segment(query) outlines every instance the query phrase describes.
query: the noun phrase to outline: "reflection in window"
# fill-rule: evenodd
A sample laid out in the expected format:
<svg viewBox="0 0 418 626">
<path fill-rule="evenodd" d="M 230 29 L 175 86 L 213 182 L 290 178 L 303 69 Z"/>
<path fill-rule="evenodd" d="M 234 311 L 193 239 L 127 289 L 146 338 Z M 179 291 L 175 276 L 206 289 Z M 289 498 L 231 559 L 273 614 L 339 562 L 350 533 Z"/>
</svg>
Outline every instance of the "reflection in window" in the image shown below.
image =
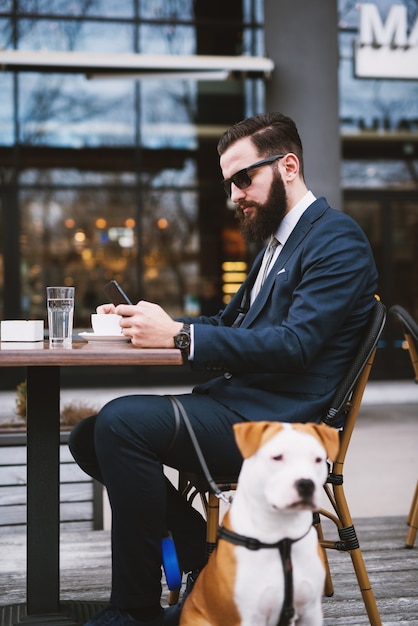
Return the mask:
<svg viewBox="0 0 418 626">
<path fill-rule="evenodd" d="M 142 133 L 141 140 L 143 145 L 152 148 L 160 147 L 187 148 L 191 149 L 196 148 L 197 143 L 195 118 L 196 108 L 197 88 L 196 81 L 164 81 L 164 97 L 161 97 L 161 82 L 157 80 L 146 80 L 141 83 L 141 90 L 140 95 L 142 104 L 141 111 L 142 118 L 141 123 Z"/>
<path fill-rule="evenodd" d="M 45 49 L 67 51 L 65 50 L 115 53 L 133 52 L 133 25 L 101 22 L 94 22 L 78 20 L 49 20 L 36 19 L 34 20 L 21 20 L 20 24 L 23 34 L 19 40 L 19 48 L 27 50 L 40 50 Z"/>
<path fill-rule="evenodd" d="M 7 19 L 0 19 L 0 48 L 6 48 L 11 47 L 12 43 L 12 30 L 11 21 Z"/>
<path fill-rule="evenodd" d="M 191 19 L 193 16 L 193 0 L 173 0 L 169 1 L 165 0 L 142 0 L 140 4 L 140 14 L 142 18 L 147 19 L 157 18 L 162 19 L 166 18 L 171 19 Z"/>
<path fill-rule="evenodd" d="M 178 25 L 164 24 L 157 25 L 141 24 L 139 31 L 139 42 L 140 50 L 149 54 L 195 54 L 196 49 L 195 38 L 195 31 L 194 27 Z"/>
<path fill-rule="evenodd" d="M 143 227 L 144 271 L 144 285 L 147 299 L 161 304 L 176 317 L 184 312 L 186 304 L 192 299 L 197 299 L 199 290 L 199 267 L 198 262 L 199 240 L 197 228 L 197 192 L 178 189 L 164 191 L 154 190 L 146 193 L 144 199 Z"/>
<path fill-rule="evenodd" d="M 3 212 L 4 208 L 3 201 L 0 195 L 0 231 L 1 235 L 0 240 L 1 245 L 0 250 L 0 318 L 4 319 L 3 315 L 4 303 L 4 270 L 3 241 L 2 243 L 3 235 Z"/>
<path fill-rule="evenodd" d="M 199 239 L 197 228 L 198 193 L 193 189 L 195 173 L 194 164 L 189 160 L 182 171 L 166 170 L 148 181 L 149 185 L 138 194 L 138 190 L 120 184 L 127 176 L 113 176 L 113 186 L 105 186 L 106 177 L 100 182 L 100 174 L 95 174 L 96 186 L 67 186 L 70 180 L 75 179 L 73 172 L 43 171 L 41 189 L 27 187 L 20 193 L 21 219 L 22 290 L 24 315 L 43 318 L 45 312 L 44 292 L 47 284 L 70 284 L 76 286 L 76 326 L 88 326 L 90 313 L 103 301 L 102 286 L 111 279 L 117 279 L 134 301 L 143 298 L 159 302 L 174 315 L 180 315 L 184 310 L 185 303 L 198 293 L 198 261 Z M 141 276 L 138 275 L 138 250 L 142 261 Z M 141 232 L 141 241 L 137 239 L 137 232 Z M 63 185 L 54 185 L 60 178 Z"/>
<path fill-rule="evenodd" d="M 66 146 L 76 147 L 106 145 L 131 145 L 135 142 L 134 119 L 134 89 L 132 81 L 87 81 L 81 75 L 21 73 L 19 77 L 21 143 L 28 144 Z"/>
<path fill-rule="evenodd" d="M 345 211 L 357 221 L 365 232 L 372 246 L 380 278 L 380 284 L 379 289 L 387 289 L 384 294 L 390 303 L 402 303 L 416 318 L 418 314 L 418 291 L 415 287 L 418 282 L 418 205 L 414 195 L 406 193 L 396 195 L 385 192 L 373 192 L 373 199 L 367 199 L 367 196 L 357 194 L 357 199 L 353 198 L 353 193 L 348 192 L 345 204 Z M 388 263 L 393 278 L 388 285 Z M 388 219 L 390 224 L 388 229 Z"/>
<path fill-rule="evenodd" d="M 41 14 L 49 14 L 75 16 L 85 17 L 86 16 L 98 16 L 119 18 L 124 17 L 133 17 L 134 0 L 119 0 L 116 2 L 113 0 L 73 0 L 69 3 L 68 0 L 19 0 L 19 8 L 20 12 L 33 12 Z"/>
<path fill-rule="evenodd" d="M 130 80 L 97 80 L 87 81 L 82 75 L 21 73 L 18 79 L 20 104 L 20 140 L 21 144 L 64 146 L 76 148 L 106 145 L 130 146 L 136 142 L 135 84 Z M 141 83 L 140 98 L 143 104 L 140 108 L 141 124 L 141 144 L 148 147 L 196 148 L 196 126 L 194 122 L 197 90 L 196 81 L 164 81 L 163 90 L 160 80 L 148 80 Z"/>
<path fill-rule="evenodd" d="M 373 161 L 363 160 L 359 161 L 353 160 L 347 160 L 342 163 L 342 188 L 361 189 L 375 188 L 382 189 L 416 189 L 418 186 L 418 161 L 391 161 L 387 160 Z"/>
<path fill-rule="evenodd" d="M 25 314 L 43 317 L 45 313 L 44 292 L 48 284 L 70 284 L 76 286 L 76 324 L 81 325 L 88 324 L 89 315 L 103 299 L 100 286 L 112 278 L 119 278 L 129 292 L 134 293 L 136 248 L 135 227 L 135 199 L 132 192 L 123 189 L 115 190 L 103 188 L 60 189 L 24 190 L 20 194 L 21 216 L 21 252 L 23 264 L 22 289 Z"/>
<path fill-rule="evenodd" d="M 13 81 L 12 74 L 0 72 L 0 92 L 1 96 L 0 117 L 0 145 L 12 145 L 14 142 L 13 106 Z"/>
</svg>

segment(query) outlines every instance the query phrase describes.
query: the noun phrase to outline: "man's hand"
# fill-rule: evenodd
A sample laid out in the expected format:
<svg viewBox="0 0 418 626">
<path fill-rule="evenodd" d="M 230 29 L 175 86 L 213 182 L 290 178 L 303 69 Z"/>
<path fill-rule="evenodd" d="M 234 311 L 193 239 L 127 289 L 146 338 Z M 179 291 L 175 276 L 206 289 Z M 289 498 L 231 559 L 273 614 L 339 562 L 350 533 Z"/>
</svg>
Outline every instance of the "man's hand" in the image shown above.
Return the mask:
<svg viewBox="0 0 418 626">
<path fill-rule="evenodd" d="M 107 303 L 107 304 L 100 305 L 96 308 L 96 312 L 99 314 L 115 314 L 115 305 L 111 303 Z"/>
<path fill-rule="evenodd" d="M 112 311 L 106 309 L 101 312 L 108 313 L 113 312 L 123 317 L 120 323 L 124 335 L 131 338 L 132 344 L 139 348 L 174 348 L 174 342 L 173 338 L 181 329 L 183 324 L 174 320 L 157 304 L 146 301 L 141 301 L 134 305 L 119 305 Z M 103 307 L 114 306 L 112 305 L 103 305 Z"/>
</svg>

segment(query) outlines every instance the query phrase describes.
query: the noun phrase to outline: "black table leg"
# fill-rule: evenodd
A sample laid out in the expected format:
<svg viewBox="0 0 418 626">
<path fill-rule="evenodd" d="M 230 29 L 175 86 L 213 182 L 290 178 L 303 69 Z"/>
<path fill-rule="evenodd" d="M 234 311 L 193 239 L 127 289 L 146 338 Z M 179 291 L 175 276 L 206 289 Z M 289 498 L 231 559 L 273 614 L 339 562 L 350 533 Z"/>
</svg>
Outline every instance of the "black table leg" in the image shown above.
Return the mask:
<svg viewBox="0 0 418 626">
<path fill-rule="evenodd" d="M 27 615 L 59 613 L 59 461 L 60 367 L 27 367 Z"/>
</svg>

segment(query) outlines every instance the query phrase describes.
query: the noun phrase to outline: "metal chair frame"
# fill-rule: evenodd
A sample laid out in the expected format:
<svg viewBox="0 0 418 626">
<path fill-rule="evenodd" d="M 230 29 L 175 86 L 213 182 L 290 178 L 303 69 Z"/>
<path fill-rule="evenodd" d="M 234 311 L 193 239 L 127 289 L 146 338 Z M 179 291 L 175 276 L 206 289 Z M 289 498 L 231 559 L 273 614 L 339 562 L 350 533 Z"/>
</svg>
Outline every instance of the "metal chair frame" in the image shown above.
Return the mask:
<svg viewBox="0 0 418 626">
<path fill-rule="evenodd" d="M 401 324 L 403 331 L 405 343 L 404 347 L 408 350 L 415 377 L 415 382 L 418 383 L 418 325 L 409 313 L 401 305 L 393 305 L 389 311 Z M 414 546 L 418 529 L 418 481 L 417 483 L 407 519 L 407 523 L 409 527 L 405 544 L 405 548 L 413 548 Z"/>
<path fill-rule="evenodd" d="M 343 489 L 343 465 L 360 406 L 365 387 L 369 377 L 377 348 L 377 344 L 383 330 L 386 318 L 386 307 L 377 299 L 357 354 L 345 378 L 339 386 L 323 423 L 339 427 L 342 421 L 340 450 L 337 459 L 330 468 L 327 484 L 324 488 L 333 509 L 332 513 L 322 509 L 314 515 L 314 524 L 318 533 L 319 542 L 323 550 L 326 569 L 326 577 L 325 592 L 327 596 L 333 595 L 333 586 L 326 551 L 328 549 L 335 549 L 349 552 L 369 619 L 371 626 L 381 626 L 380 617 L 348 506 Z M 207 515 L 207 556 L 211 553 L 216 545 L 220 506 L 219 498 L 208 490 L 208 485 L 203 475 L 184 472 L 179 476 L 179 489 L 191 502 L 199 494 Z M 338 530 L 339 538 L 336 542 L 325 539 L 321 523 L 321 515 L 325 516 L 335 524 Z M 222 491 L 235 490 L 237 477 L 223 477 L 215 476 L 214 480 Z M 174 603 L 177 598 L 170 598 L 170 603 Z"/>
</svg>

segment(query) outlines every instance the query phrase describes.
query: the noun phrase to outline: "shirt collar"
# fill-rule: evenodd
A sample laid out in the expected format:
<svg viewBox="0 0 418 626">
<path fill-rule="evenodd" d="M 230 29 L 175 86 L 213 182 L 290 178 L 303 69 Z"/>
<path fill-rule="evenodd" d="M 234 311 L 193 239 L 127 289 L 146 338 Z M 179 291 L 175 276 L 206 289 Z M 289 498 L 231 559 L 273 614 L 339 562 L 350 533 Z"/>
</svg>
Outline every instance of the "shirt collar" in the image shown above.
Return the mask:
<svg viewBox="0 0 418 626">
<path fill-rule="evenodd" d="M 283 247 L 297 223 L 304 212 L 316 199 L 315 195 L 309 190 L 301 199 L 283 218 L 275 235 Z"/>
</svg>

